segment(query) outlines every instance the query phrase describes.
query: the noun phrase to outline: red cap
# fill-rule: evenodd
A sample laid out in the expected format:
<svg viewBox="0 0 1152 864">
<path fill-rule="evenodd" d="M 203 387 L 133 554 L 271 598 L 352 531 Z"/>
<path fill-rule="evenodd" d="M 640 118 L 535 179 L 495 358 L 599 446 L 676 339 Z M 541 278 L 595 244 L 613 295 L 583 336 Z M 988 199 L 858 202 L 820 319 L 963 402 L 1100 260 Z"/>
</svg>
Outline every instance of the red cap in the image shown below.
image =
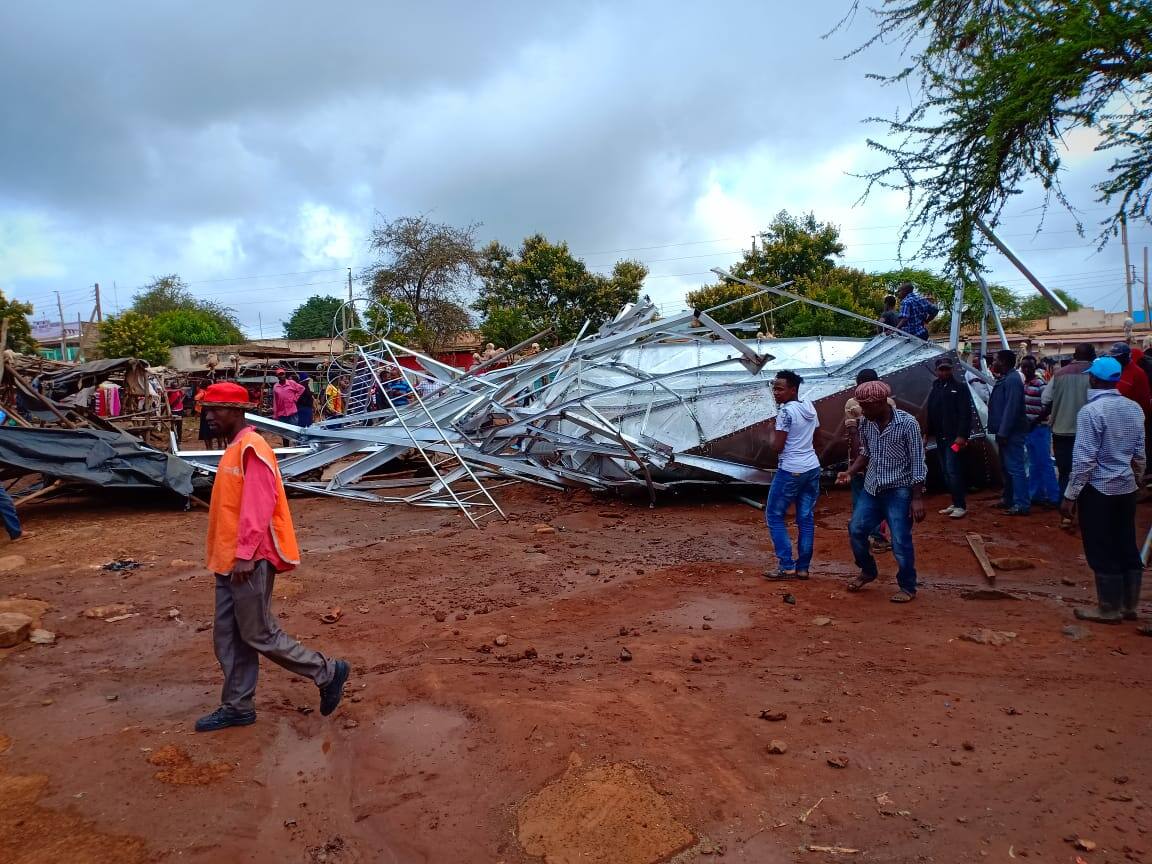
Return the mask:
<svg viewBox="0 0 1152 864">
<path fill-rule="evenodd" d="M 241 408 L 250 408 L 255 405 L 250 400 L 248 392 L 242 385 L 230 382 L 218 382 L 211 385 L 203 391 L 202 407 Z"/>
</svg>

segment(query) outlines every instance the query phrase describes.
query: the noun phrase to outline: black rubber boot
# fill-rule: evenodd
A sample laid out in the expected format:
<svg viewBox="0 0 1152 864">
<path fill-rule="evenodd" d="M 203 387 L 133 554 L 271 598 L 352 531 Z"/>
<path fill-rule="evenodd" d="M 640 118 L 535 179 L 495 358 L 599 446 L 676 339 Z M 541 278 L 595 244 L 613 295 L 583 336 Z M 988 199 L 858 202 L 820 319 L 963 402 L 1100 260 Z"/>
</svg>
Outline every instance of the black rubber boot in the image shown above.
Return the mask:
<svg viewBox="0 0 1152 864">
<path fill-rule="evenodd" d="M 1128 620 L 1138 620 L 1138 609 L 1141 593 L 1143 569 L 1134 569 L 1127 571 L 1124 575 L 1124 586 L 1123 619 Z"/>
<path fill-rule="evenodd" d="M 1125 574 L 1096 572 L 1095 578 L 1098 601 L 1098 608 L 1076 608 L 1073 613 L 1077 619 L 1099 623 L 1118 624 L 1123 620 L 1124 593 Z"/>
</svg>

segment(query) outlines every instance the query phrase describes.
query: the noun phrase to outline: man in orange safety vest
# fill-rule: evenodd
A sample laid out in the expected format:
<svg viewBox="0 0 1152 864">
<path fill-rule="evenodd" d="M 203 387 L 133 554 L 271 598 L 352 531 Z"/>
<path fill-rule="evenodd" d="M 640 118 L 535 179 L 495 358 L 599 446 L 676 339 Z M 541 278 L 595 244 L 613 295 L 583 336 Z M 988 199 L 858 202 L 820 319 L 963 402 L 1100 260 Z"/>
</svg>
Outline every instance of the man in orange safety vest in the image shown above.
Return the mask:
<svg viewBox="0 0 1152 864">
<path fill-rule="evenodd" d="M 340 703 L 350 667 L 344 660 L 333 660 L 284 634 L 270 608 L 275 575 L 293 569 L 299 562 L 299 550 L 275 453 L 265 440 L 245 421 L 244 410 L 254 407 L 244 387 L 227 381 L 209 385 L 203 396 L 204 417 L 213 434 L 229 442 L 218 467 L 212 493 L 207 540 L 207 565 L 215 575 L 215 616 L 213 634 L 215 653 L 225 676 L 220 708 L 196 721 L 196 731 L 203 732 L 253 724 L 256 719 L 254 699 L 261 656 L 297 674 L 310 678 L 319 688 L 321 715 L 330 715 Z"/>
</svg>

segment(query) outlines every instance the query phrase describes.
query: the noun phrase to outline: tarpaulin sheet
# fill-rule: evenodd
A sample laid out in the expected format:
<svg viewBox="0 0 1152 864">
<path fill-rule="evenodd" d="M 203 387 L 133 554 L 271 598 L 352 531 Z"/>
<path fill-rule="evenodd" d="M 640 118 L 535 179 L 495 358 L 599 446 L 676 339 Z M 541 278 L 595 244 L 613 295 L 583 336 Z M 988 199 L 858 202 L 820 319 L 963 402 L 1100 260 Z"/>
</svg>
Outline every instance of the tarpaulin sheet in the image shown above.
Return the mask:
<svg viewBox="0 0 1152 864">
<path fill-rule="evenodd" d="M 144 446 L 128 433 L 81 429 L 28 429 L 17 427 L 0 427 L 0 466 L 22 473 L 39 473 L 51 479 L 103 487 L 126 488 L 165 488 L 183 496 L 192 495 L 192 466 L 178 458 Z"/>
</svg>

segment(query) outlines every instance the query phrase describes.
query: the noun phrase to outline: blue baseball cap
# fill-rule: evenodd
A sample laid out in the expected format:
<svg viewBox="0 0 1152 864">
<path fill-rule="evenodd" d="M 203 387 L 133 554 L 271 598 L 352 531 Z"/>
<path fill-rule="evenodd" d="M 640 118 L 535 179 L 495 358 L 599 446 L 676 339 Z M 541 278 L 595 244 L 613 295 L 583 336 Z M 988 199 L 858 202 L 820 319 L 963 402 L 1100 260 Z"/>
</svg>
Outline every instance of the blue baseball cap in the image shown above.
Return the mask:
<svg viewBox="0 0 1152 864">
<path fill-rule="evenodd" d="M 1120 380 L 1122 373 L 1122 368 L 1119 362 L 1112 357 L 1105 356 L 1095 359 L 1084 374 L 1089 374 L 1103 381 L 1110 382 L 1116 382 Z"/>
</svg>

